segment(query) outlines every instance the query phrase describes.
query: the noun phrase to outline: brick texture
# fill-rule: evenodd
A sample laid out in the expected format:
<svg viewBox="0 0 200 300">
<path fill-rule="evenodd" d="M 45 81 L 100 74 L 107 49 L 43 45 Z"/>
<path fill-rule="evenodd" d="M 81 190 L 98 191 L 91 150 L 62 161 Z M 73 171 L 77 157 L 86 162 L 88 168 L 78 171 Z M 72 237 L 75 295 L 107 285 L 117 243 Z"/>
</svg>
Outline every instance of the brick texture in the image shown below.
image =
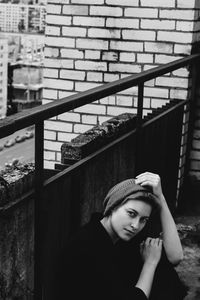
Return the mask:
<svg viewBox="0 0 200 300">
<path fill-rule="evenodd" d="M 54 101 L 108 82 L 114 81 L 132 74 L 138 73 L 175 60 L 191 53 L 193 42 L 200 40 L 200 25 L 199 16 L 200 5 L 195 0 L 170 0 L 166 1 L 160 0 L 72 0 L 49 0 L 46 21 L 47 22 L 46 33 L 44 82 L 45 86 L 43 95 L 44 103 Z M 122 92 L 117 95 L 112 95 L 59 116 L 54 120 L 47 120 L 45 127 L 45 165 L 51 168 L 60 157 L 60 148 L 61 142 L 68 141 L 79 133 L 120 113 L 129 112 L 135 113 L 137 106 L 137 88 L 133 87 Z M 185 67 L 166 75 L 145 83 L 144 98 L 144 114 L 174 98 L 185 100 L 188 96 L 188 80 L 189 72 Z M 196 127 L 194 136 L 193 149 L 191 153 L 191 169 L 194 165 L 194 161 L 200 161 L 200 115 L 196 121 Z M 182 156 L 181 169 L 183 166 L 186 138 L 182 140 Z M 185 138 L 187 130 L 187 122 L 185 121 L 183 131 Z M 197 170 L 193 168 L 192 172 L 197 174 Z"/>
</svg>

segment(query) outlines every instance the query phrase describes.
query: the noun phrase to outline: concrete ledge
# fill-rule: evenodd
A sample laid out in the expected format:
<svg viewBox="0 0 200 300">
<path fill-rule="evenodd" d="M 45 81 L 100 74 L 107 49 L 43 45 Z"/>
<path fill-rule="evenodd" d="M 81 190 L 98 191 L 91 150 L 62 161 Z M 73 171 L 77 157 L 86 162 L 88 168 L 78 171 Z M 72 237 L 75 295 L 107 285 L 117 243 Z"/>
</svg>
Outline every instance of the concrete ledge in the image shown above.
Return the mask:
<svg viewBox="0 0 200 300">
<path fill-rule="evenodd" d="M 136 115 L 129 113 L 124 113 L 109 120 L 99 125 L 96 126 L 75 138 L 71 140 L 71 142 L 64 143 L 61 147 L 61 163 L 63 164 L 70 165 L 83 158 L 90 154 L 104 145 L 115 139 L 119 136 L 127 132 L 131 129 L 134 129 L 136 125 Z"/>
<path fill-rule="evenodd" d="M 177 227 L 182 244 L 184 253 L 184 258 L 182 262 L 176 267 L 176 269 L 181 279 L 188 288 L 188 293 L 184 300 L 200 300 L 200 250 L 199 252 L 200 244 L 200 220 L 199 216 L 181 216 L 176 219 Z"/>
</svg>

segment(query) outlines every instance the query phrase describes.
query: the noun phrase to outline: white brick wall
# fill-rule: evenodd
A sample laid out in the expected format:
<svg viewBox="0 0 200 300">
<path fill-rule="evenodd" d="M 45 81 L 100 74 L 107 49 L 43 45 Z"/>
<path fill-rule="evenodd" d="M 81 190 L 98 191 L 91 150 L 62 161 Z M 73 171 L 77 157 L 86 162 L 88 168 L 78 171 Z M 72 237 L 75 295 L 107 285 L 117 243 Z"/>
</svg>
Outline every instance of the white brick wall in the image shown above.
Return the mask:
<svg viewBox="0 0 200 300">
<path fill-rule="evenodd" d="M 49 0 L 46 21 L 45 58 L 43 103 L 54 101 L 81 91 L 137 73 L 180 58 L 191 53 L 193 40 L 199 40 L 200 24 L 198 20 L 198 14 L 194 9 L 195 5 L 200 10 L 200 5 L 194 0 L 170 0 L 166 1 L 160 0 L 67 0 Z M 53 163 L 60 158 L 60 147 L 63 141 L 69 141 L 78 134 L 87 130 L 99 122 L 102 122 L 115 115 L 125 112 L 136 112 L 137 102 L 137 87 L 133 87 L 117 94 L 110 96 L 58 116 L 55 120 L 48 120 L 45 124 L 45 152 L 46 166 L 53 167 Z M 188 69 L 183 68 L 170 74 L 145 83 L 144 98 L 145 114 L 149 110 L 165 103 L 170 98 L 184 99 L 187 97 Z"/>
</svg>

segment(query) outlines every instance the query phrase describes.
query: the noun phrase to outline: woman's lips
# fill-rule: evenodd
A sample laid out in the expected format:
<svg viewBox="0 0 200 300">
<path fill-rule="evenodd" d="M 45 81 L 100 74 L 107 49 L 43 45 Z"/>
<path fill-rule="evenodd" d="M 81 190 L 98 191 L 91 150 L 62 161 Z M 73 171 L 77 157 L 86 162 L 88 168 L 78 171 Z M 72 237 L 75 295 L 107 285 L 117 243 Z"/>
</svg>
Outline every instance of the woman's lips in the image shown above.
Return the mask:
<svg viewBox="0 0 200 300">
<path fill-rule="evenodd" d="M 125 228 L 125 231 L 131 235 L 135 235 L 136 233 L 136 231 L 128 230 L 130 229 Z"/>
</svg>

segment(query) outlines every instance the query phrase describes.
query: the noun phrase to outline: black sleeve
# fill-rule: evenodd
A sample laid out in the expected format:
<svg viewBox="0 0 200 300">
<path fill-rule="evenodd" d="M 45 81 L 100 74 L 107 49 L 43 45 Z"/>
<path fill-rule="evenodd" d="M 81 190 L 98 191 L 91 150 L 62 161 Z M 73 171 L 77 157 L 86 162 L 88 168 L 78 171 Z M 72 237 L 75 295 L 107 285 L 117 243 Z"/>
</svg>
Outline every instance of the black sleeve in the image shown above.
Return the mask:
<svg viewBox="0 0 200 300">
<path fill-rule="evenodd" d="M 144 292 L 139 288 L 135 287 L 133 287 L 128 293 L 128 294 L 127 298 L 124 299 L 128 300 L 146 300 L 148 299 Z"/>
</svg>

